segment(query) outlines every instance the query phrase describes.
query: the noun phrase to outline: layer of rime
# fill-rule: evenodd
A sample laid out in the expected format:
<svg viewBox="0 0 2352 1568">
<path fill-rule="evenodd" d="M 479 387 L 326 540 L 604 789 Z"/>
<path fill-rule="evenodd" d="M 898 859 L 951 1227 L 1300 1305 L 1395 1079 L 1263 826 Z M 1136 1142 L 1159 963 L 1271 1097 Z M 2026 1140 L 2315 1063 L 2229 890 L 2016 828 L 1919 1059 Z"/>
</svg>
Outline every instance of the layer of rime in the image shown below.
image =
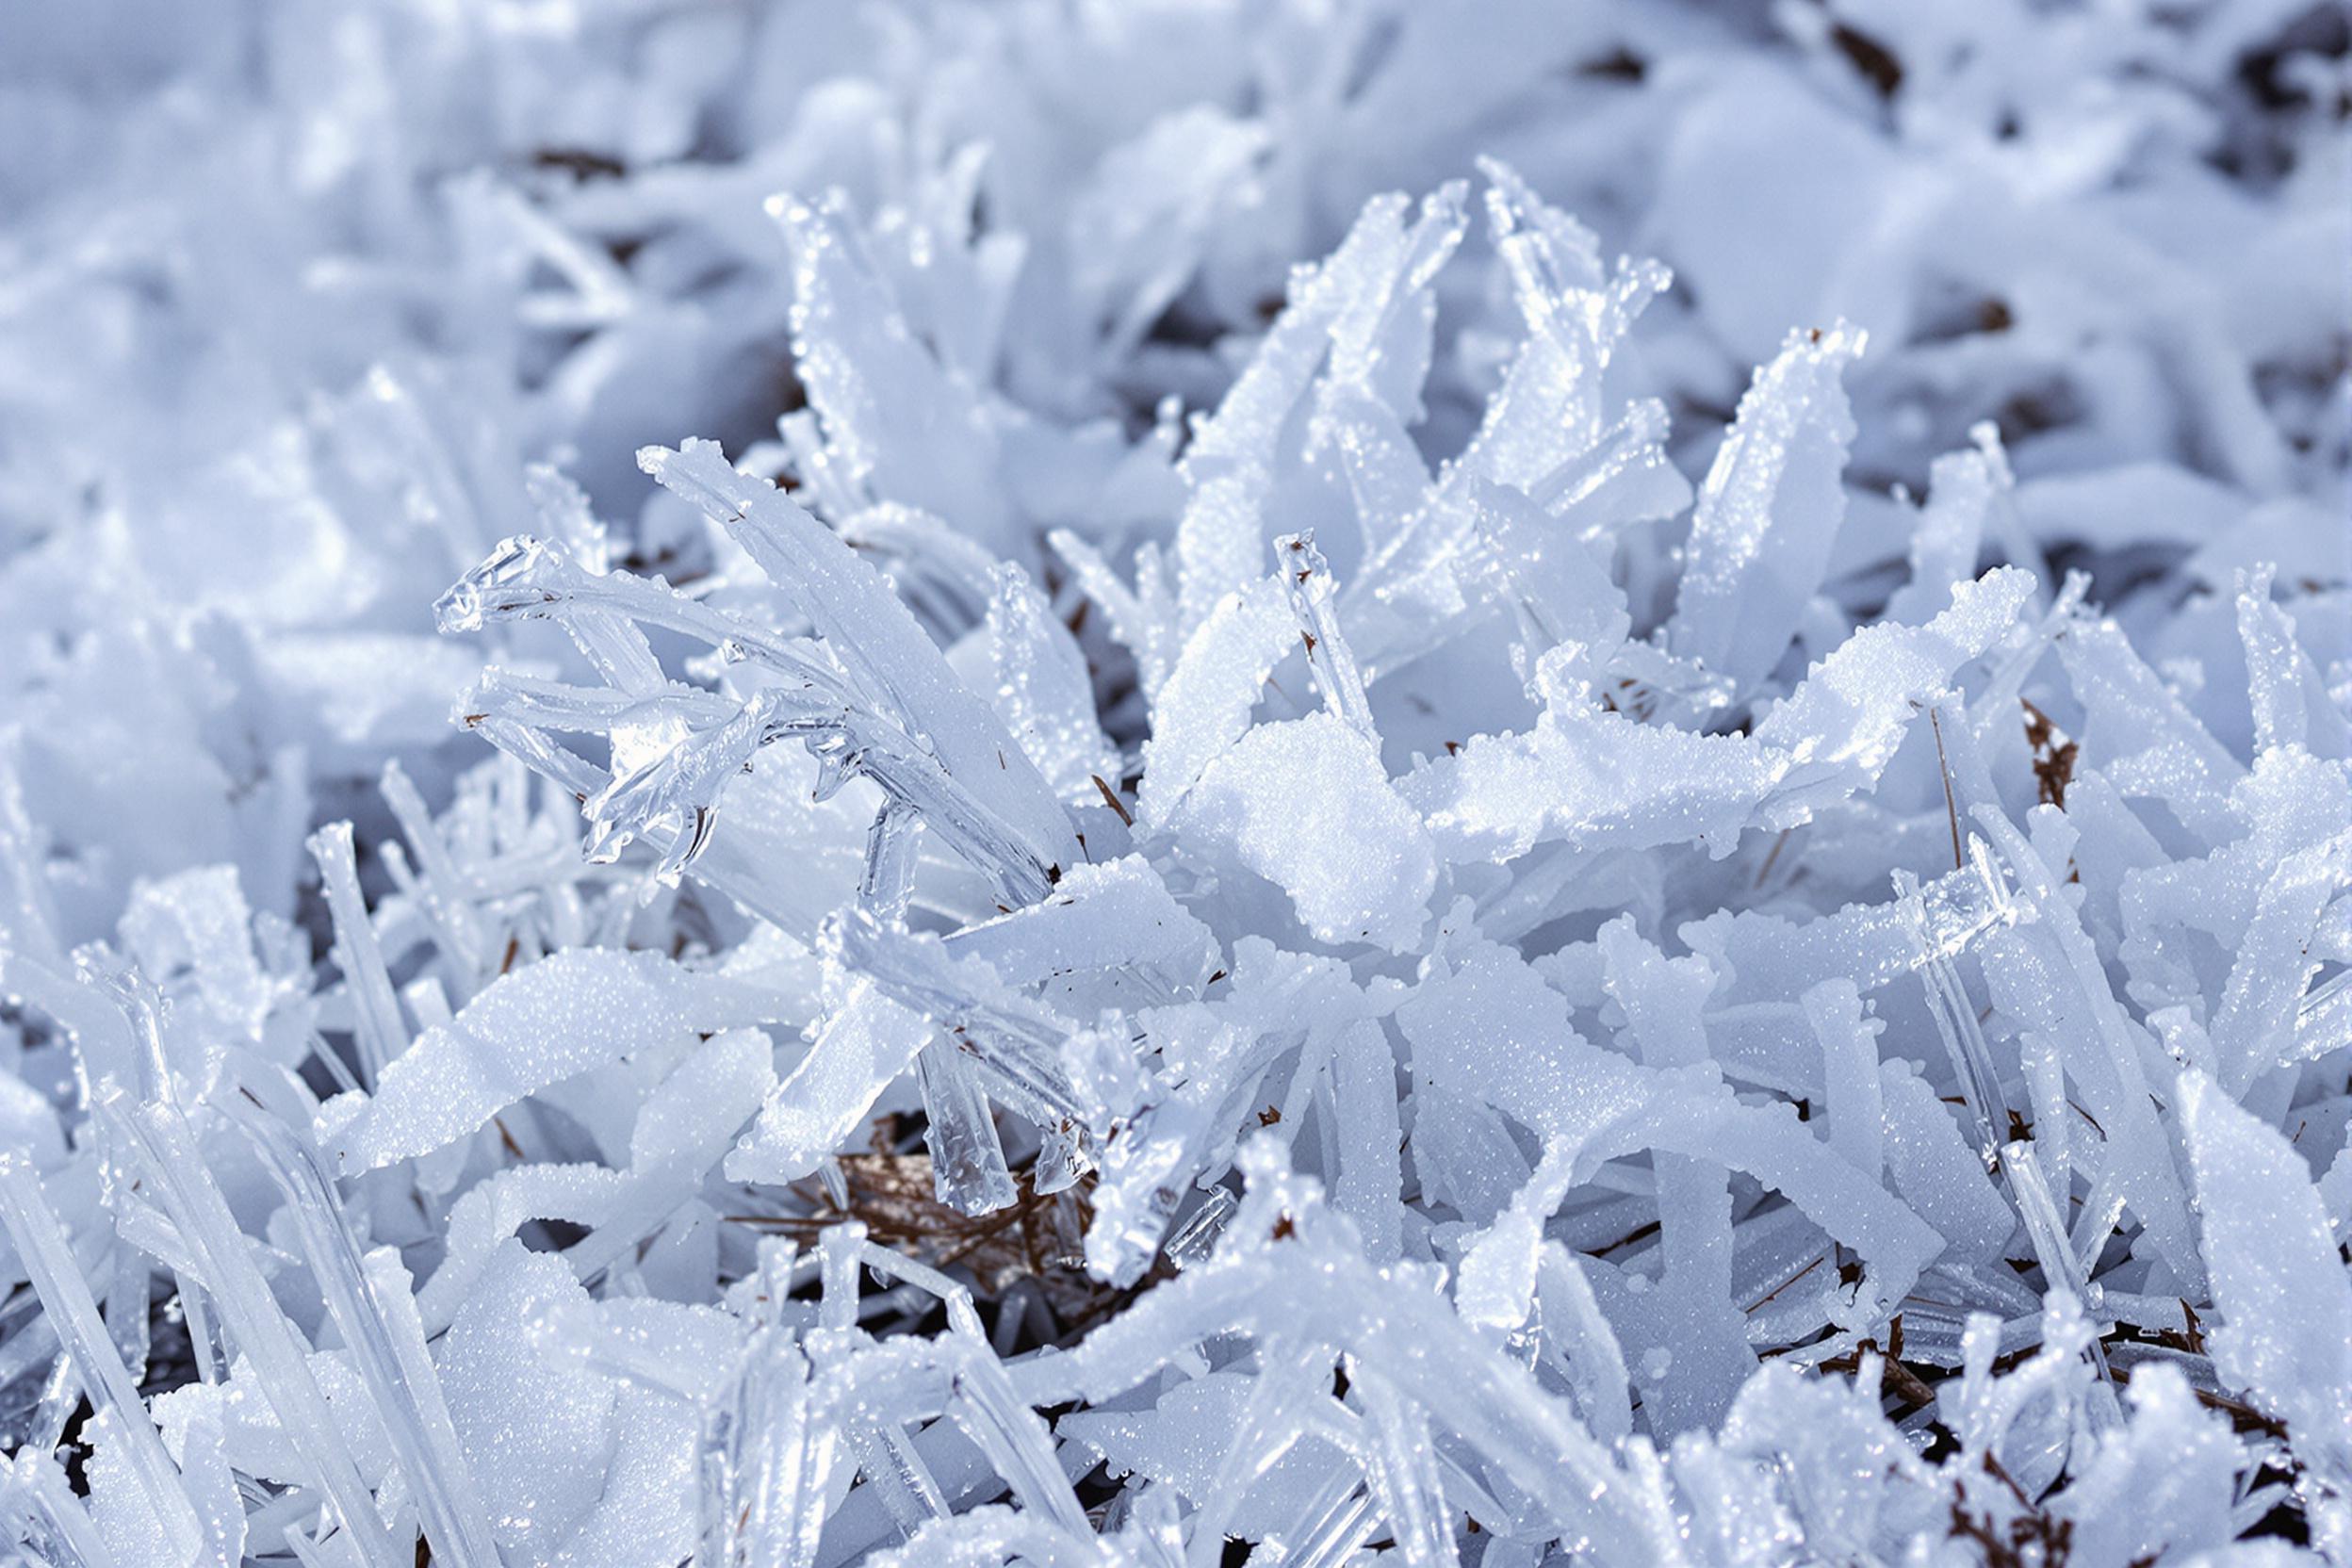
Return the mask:
<svg viewBox="0 0 2352 1568">
<path fill-rule="evenodd" d="M 0 19 L 0 1554 L 52 1568 L 1566 1568 L 2352 1562 L 2352 23 L 2305 0 L 2105 5 L 1316 0 L 25 3 Z"/>
</svg>

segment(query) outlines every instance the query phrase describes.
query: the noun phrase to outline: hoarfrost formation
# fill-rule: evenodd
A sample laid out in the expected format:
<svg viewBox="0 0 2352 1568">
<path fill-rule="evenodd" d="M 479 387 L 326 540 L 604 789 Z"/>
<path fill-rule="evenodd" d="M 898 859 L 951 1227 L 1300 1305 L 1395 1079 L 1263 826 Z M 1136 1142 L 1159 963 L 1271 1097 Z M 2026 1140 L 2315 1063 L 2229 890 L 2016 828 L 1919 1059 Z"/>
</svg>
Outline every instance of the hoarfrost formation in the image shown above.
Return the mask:
<svg viewBox="0 0 2352 1568">
<path fill-rule="evenodd" d="M 2352 375 L 2351 24 L 2340 4 L 1205 0 L 27 3 L 0 17 L 0 1546 L 54 1568 L 663 1568 L 2067 1564 L 2352 1562 Z"/>
</svg>

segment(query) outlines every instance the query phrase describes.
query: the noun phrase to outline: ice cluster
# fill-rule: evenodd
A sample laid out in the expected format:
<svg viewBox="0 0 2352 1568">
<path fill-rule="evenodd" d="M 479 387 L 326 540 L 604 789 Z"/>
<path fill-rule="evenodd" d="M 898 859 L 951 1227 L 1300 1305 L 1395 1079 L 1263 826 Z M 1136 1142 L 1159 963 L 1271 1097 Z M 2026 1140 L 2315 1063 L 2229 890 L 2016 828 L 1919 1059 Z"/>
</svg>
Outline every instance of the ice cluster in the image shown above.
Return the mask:
<svg viewBox="0 0 2352 1568">
<path fill-rule="evenodd" d="M 999 1568 L 2352 1563 L 2352 19 L 2336 0 L 1658 0 L 1567 7 L 1549 0 L 25 0 L 0 12 L 0 1553 L 54 1568 Z"/>
</svg>

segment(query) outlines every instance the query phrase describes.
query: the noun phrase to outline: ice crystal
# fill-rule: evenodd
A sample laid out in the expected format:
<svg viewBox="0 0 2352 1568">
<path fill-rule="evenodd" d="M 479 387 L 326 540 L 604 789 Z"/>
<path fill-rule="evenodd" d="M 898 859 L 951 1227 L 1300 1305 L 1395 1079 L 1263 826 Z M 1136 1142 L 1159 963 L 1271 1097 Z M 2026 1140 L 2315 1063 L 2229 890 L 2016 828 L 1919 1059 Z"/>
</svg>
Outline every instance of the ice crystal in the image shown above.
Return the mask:
<svg viewBox="0 0 2352 1568">
<path fill-rule="evenodd" d="M 2352 1559 L 2352 374 L 2344 364 L 2346 17 L 2299 0 L 2097 7 L 1243 1 L 275 6 L 20 5 L 0 35 L 0 1552 L 44 1568 L 789 1568 L 1948 1564 L 2084 1568 Z"/>
</svg>

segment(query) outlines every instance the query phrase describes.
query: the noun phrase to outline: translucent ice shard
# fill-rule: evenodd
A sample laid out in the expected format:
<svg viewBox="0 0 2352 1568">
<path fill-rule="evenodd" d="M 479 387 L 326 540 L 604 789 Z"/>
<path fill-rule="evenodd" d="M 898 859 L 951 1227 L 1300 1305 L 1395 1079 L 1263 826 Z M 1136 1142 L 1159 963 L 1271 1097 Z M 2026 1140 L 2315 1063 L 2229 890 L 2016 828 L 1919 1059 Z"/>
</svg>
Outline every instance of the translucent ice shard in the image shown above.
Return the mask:
<svg viewBox="0 0 2352 1568">
<path fill-rule="evenodd" d="M 942 1202 L 965 1215 L 981 1215 L 1012 1205 L 1019 1196 L 977 1069 L 954 1043 L 934 1039 L 915 1058 L 926 1120 L 924 1139 L 931 1155 L 936 1192 Z"/>
<path fill-rule="evenodd" d="M 1842 323 L 1827 330 L 1794 331 L 1772 364 L 1759 368 L 1701 490 L 1693 520 L 1690 556 L 1669 630 L 1669 645 L 1750 688 L 1770 673 L 1789 642 L 1805 603 L 1820 585 L 1846 505 L 1841 477 L 1855 427 L 1840 377 L 1863 351 L 1865 335 Z"/>
<path fill-rule="evenodd" d="M 660 955 L 580 951 L 559 954 L 498 979 L 447 1024 L 428 1030 L 409 1052 L 388 1067 L 377 1093 L 337 1140 L 345 1169 L 364 1170 L 426 1153 L 474 1131 L 505 1106 L 559 1080 L 674 1038 L 680 1031 L 731 1028 L 789 1015 L 789 1003 L 741 984 L 685 970 Z"/>
<path fill-rule="evenodd" d="M 2128 1429 L 2102 1446 L 2083 1476 L 2068 1488 L 2060 1509 L 2072 1527 L 2079 1551 L 2129 1560 L 2156 1552 L 2220 1550 L 2237 1532 L 2231 1516 L 2238 1446 L 2220 1413 L 2201 1408 L 2189 1379 L 2175 1367 L 2158 1364 L 2135 1370 L 2128 1392 L 2134 1414 Z"/>
<path fill-rule="evenodd" d="M 1509 275 L 1512 299 L 1527 333 L 1455 473 L 1525 491 L 1545 511 L 1564 514 L 1565 532 L 1591 539 L 1639 520 L 1671 515 L 1689 502 L 1690 487 L 1663 452 L 1664 411 L 1653 402 L 1640 404 L 1615 416 L 1603 397 L 1606 373 L 1635 320 L 1672 279 L 1655 260 L 1621 260 L 1612 275 L 1604 267 L 1597 237 L 1565 212 L 1544 202 L 1516 172 L 1492 156 L 1478 163 L 1489 183 L 1484 203 L 1494 247 Z"/>
<path fill-rule="evenodd" d="M 2114 621 L 2076 617 L 2055 645 L 2084 710 L 2080 766 L 2099 768 L 2126 796 L 2159 797 L 2188 828 L 2217 843 L 2234 835 L 2226 800 L 2232 786 L 2245 776 L 2246 766 L 2221 746 L 2157 672 L 2140 657 Z"/>
<path fill-rule="evenodd" d="M 464 1568 L 498 1568 L 499 1556 L 425 1352 L 422 1330 L 415 1315 L 406 1275 L 388 1255 L 380 1268 L 364 1262 L 329 1175 L 316 1155 L 282 1120 L 269 1115 L 259 1101 L 240 1093 L 237 1119 L 248 1133 L 286 1201 L 315 1282 L 384 1422 L 410 1492 L 416 1497 L 433 1551 Z M 398 1297 L 388 1308 L 383 1297 L 387 1289 Z"/>
<path fill-rule="evenodd" d="M 2015 567 L 2001 567 L 1973 582 L 1955 583 L 1949 606 L 1922 627 L 1879 626 L 1862 629 L 1817 666 L 1756 728 L 1756 741 L 1787 749 L 1794 764 L 1772 803 L 1773 821 L 1792 820 L 1797 810 L 1875 785 L 1920 707 L 1968 665 L 2001 644 L 2034 590 L 2033 577 Z"/>
<path fill-rule="evenodd" d="M 1315 1391 L 1299 1387 L 1298 1379 L 1273 1400 L 1277 1430 L 1254 1433 L 1262 1439 L 1238 1475 L 1220 1478 L 1218 1461 L 1234 1448 L 1250 1416 L 1252 1387 L 1266 1380 L 1230 1373 L 1187 1380 L 1168 1390 L 1150 1412 L 1137 1414 L 1112 1410 L 1081 1412 L 1063 1418 L 1059 1429 L 1120 1468 L 1166 1482 L 1204 1507 L 1217 1505 L 1232 1529 L 1258 1533 L 1282 1518 L 1284 1496 L 1338 1466 L 1336 1455 L 1323 1444 L 1304 1435 L 1300 1422 Z"/>
<path fill-rule="evenodd" d="M 1356 1222 L 1368 1258 L 1380 1265 L 1395 1261 L 1401 1250 L 1403 1227 L 1401 1150 L 1402 1139 L 1396 1089 L 1396 1061 L 1385 1030 L 1375 1021 L 1363 1020 L 1348 1027 L 1333 1049 L 1331 1103 L 1341 1140 L 1338 1176 L 1332 1189 L 1332 1205 Z"/>
<path fill-rule="evenodd" d="M 1587 849 L 1641 849 L 1703 838 L 1728 848 L 1789 766 L 1786 757 L 1740 739 L 1642 725 L 1599 707 L 1597 690 L 1578 679 L 1552 687 L 1535 728 L 1522 733 L 1472 737 L 1456 755 L 1431 760 L 1399 782 L 1399 792 L 1422 814 L 1442 855 L 1448 860 L 1511 859 L 1551 839 Z M 1570 648 L 1555 648 L 1539 668 L 1564 675 Z"/>
<path fill-rule="evenodd" d="M 1538 655 L 1561 643 L 1574 643 L 1604 660 L 1625 641 L 1631 624 L 1624 593 L 1611 580 L 1589 545 L 1569 535 L 1524 494 L 1496 484 L 1476 490 L 1479 530 L 1508 583 L 1528 653 Z"/>
<path fill-rule="evenodd" d="M 677 452 L 649 448 L 640 458 L 648 472 L 726 527 L 809 620 L 864 693 L 934 754 L 948 774 L 1008 823 L 1041 862 L 1065 867 L 1078 858 L 1069 821 L 1043 778 L 988 706 L 963 686 L 883 579 L 784 493 L 729 468 L 714 442 L 690 442 Z"/>
<path fill-rule="evenodd" d="M 1878 626 L 1858 632 L 1831 654 L 1746 737 L 1707 734 L 1639 722 L 1602 704 L 1593 672 L 1577 669 L 1575 645 L 1558 646 L 1540 660 L 1537 678 L 1546 704 L 1534 730 L 1475 738 L 1455 756 L 1431 760 L 1400 784 L 1404 793 L 1425 815 L 1446 858 L 1508 859 L 1552 839 L 1585 848 L 1646 848 L 1698 840 L 1727 855 L 1744 826 L 1794 826 L 1837 801 L 1874 786 L 1924 703 L 2006 633 L 2033 584 L 2022 572 L 2001 567 L 1956 592 L 1952 606 L 1924 627 Z"/>
<path fill-rule="evenodd" d="M 2275 570 L 2266 565 L 2240 578 L 2236 598 L 2239 635 L 2245 650 L 2257 750 L 2265 751 L 2283 745 L 2303 745 L 2319 756 L 2342 760 L 2352 753 L 2352 722 L 2328 695 L 2317 667 L 2297 636 L 2295 620 L 2274 601 Z"/>
<path fill-rule="evenodd" d="M 1075 868 L 1062 878 L 1048 900 L 954 932 L 943 939 L 952 954 L 982 957 L 1001 978 L 1017 985 L 1045 984 L 1055 989 L 1107 978 L 1111 972 L 1123 970 L 1150 1002 L 1159 1002 L 1201 979 L 1213 968 L 1217 950 L 1212 930 L 1177 901 L 1163 876 L 1140 855 Z"/>
<path fill-rule="evenodd" d="M 180 1007 L 207 1014 L 206 1022 L 239 1039 L 258 1037 L 272 1008 L 270 979 L 254 951 L 251 910 L 233 865 L 194 869 L 136 889 L 121 923 L 122 934 L 143 972 L 162 982 L 183 971 L 193 984 L 184 990 Z"/>
<path fill-rule="evenodd" d="M 2225 1322 L 2212 1331 L 2216 1366 L 2230 1383 L 2246 1388 L 2261 1406 L 2285 1420 L 2298 1455 L 2340 1489 L 2352 1482 L 2352 1341 L 2343 1331 L 2352 1319 L 2352 1287 L 2306 1165 L 2282 1136 L 2234 1102 L 2212 1081 L 2192 1068 L 2180 1080 L 2181 1127 L 2202 1219 L 2201 1244 Z"/>
<path fill-rule="evenodd" d="M 733 1180 L 782 1183 L 806 1176 L 854 1135 L 884 1090 L 909 1067 L 935 1031 L 931 1021 L 879 991 L 870 979 L 842 980 L 843 990 L 813 1035 L 808 1051 L 769 1096 L 758 1119 L 727 1159 L 726 1172 Z"/>
<path fill-rule="evenodd" d="M 1912 925 L 1919 956 L 1919 972 L 1935 1027 L 1969 1115 L 1980 1155 L 1989 1171 L 1999 1164 L 1998 1151 L 2010 1119 L 2009 1102 L 1978 1015 L 1952 959 L 1930 931 L 1924 904 L 1916 878 L 1898 874 L 1901 914 Z"/>
<path fill-rule="evenodd" d="M 29 1447 L 13 1457 L 0 1494 L 0 1519 L 29 1552 L 48 1555 L 63 1568 L 116 1568 L 117 1560 L 103 1533 L 54 1459 Z"/>
<path fill-rule="evenodd" d="M 1081 1108 L 1057 1049 L 1071 1031 L 1069 1021 L 1006 985 L 981 957 L 958 957 L 936 937 L 884 925 L 854 910 L 841 921 L 838 939 L 844 963 L 870 976 L 876 989 L 909 1012 L 950 1030 L 963 1051 L 985 1070 L 994 1095 L 1044 1130 L 1072 1131 Z"/>
<path fill-rule="evenodd" d="M 2031 1140 L 2014 1140 L 2002 1148 L 2001 1170 L 2050 1290 L 2080 1303 L 2086 1290 L 2085 1270 L 2073 1247 L 2054 1196 Z M 2122 1422 L 2107 1357 L 2095 1331 L 2087 1335 L 2088 1359 L 2093 1374 L 2085 1401 L 2096 1429 L 2112 1430 Z"/>
<path fill-rule="evenodd" d="M 1335 587 L 1329 563 L 1309 534 L 1280 536 L 1275 542 L 1275 561 L 1301 636 L 1317 688 L 1328 707 L 1352 727 L 1377 743 L 1377 730 L 1365 692 L 1364 675 L 1338 620 Z"/>
<path fill-rule="evenodd" d="M 1090 678 L 1077 642 L 1053 613 L 1050 606 L 1018 568 L 1002 564 L 995 572 L 995 590 L 988 613 L 997 705 L 1014 737 L 1037 766 L 1057 797 L 1066 803 L 1089 796 L 1092 777 L 1116 778 L 1120 770 L 1098 723 Z"/>
<path fill-rule="evenodd" d="M 627 1179 L 593 1232 L 564 1251 L 567 1259 L 583 1278 L 592 1277 L 641 1248 L 692 1200 L 746 1123 L 760 1110 L 775 1084 L 772 1044 L 762 1029 L 731 1029 L 710 1036 L 672 1069 L 644 1100 L 629 1133 Z"/>
<path fill-rule="evenodd" d="M 191 1254 L 192 1272 L 203 1282 L 231 1337 L 251 1366 L 281 1429 L 293 1441 L 293 1475 L 326 1502 L 359 1551 L 381 1556 L 392 1549 L 351 1444 L 331 1410 L 303 1340 L 276 1300 L 230 1207 L 199 1153 L 184 1116 L 172 1104 L 133 1108 L 117 1090 L 99 1102 L 98 1114 L 116 1146 L 137 1161 L 142 1181 L 152 1184 Z"/>
<path fill-rule="evenodd" d="M 1146 743 L 1144 782 L 1138 802 L 1141 819 L 1148 824 L 1165 819 L 1210 764 L 1244 735 L 1269 674 L 1298 643 L 1298 633 L 1282 591 L 1275 580 L 1260 578 L 1240 594 L 1220 601 L 1187 640 L 1154 705 L 1153 737 Z"/>
<path fill-rule="evenodd" d="M 1886 1120 L 1877 1042 L 1883 1025 L 1864 1015 L 1858 994 L 1850 981 L 1834 980 L 1808 990 L 1803 999 L 1807 1021 L 1822 1051 L 1830 1144 L 1861 1171 L 1875 1177 L 1882 1168 Z"/>
<path fill-rule="evenodd" d="M 2288 855 L 2263 880 L 2209 1030 L 2227 1086 L 2234 1093 L 2244 1093 L 2260 1075 L 2296 1054 L 2295 1037 L 2306 989 L 2321 964 L 2314 953 L 2326 909 L 2352 887 L 2352 831 Z"/>
<path fill-rule="evenodd" d="M 1375 356 L 1405 300 L 1425 296 L 1429 275 L 1463 230 L 1460 191 L 1448 201 L 1432 198 L 1416 223 L 1406 222 L 1411 204 L 1402 195 L 1381 195 L 1367 203 L 1340 246 L 1320 264 L 1293 276 L 1288 302 L 1252 362 L 1199 431 L 1183 463 L 1191 495 L 1176 532 L 1181 610 L 1186 628 L 1198 627 L 1222 597 L 1257 577 L 1268 536 L 1264 513 L 1286 422 L 1330 353 L 1335 373 L 1357 379 L 1412 373 L 1411 362 Z"/>
<path fill-rule="evenodd" d="M 582 1299 L 579 1285 L 559 1259 L 526 1252 L 517 1241 L 503 1244 L 440 1345 L 437 1363 L 457 1436 L 489 1511 L 490 1527 L 502 1553 L 550 1561 L 561 1544 L 595 1509 L 622 1438 L 615 1429 L 615 1388 L 611 1380 L 591 1371 L 547 1364 L 531 1347 L 536 1327 L 556 1306 Z"/>
<path fill-rule="evenodd" d="M 129 1468 L 157 1526 L 158 1542 L 173 1564 L 196 1564 L 206 1544 L 206 1536 L 131 1375 L 106 1333 L 103 1318 L 34 1173 L 14 1156 L 0 1162 L 0 1215 L 19 1260 L 57 1330 L 94 1409 L 101 1413 L 114 1440 L 123 1445 Z"/>
<path fill-rule="evenodd" d="M 2018 879 L 2019 902 L 2037 915 L 2032 923 L 1997 934 L 1988 943 L 1984 972 L 1995 1005 L 2014 1018 L 2043 1021 L 2067 1042 L 2068 1067 L 2084 1089 L 2090 1109 L 2108 1131 L 2108 1149 L 2119 1181 L 2143 1219 L 2150 1244 L 2177 1277 L 2194 1285 L 2203 1277 L 2189 1223 L 2187 1198 L 2148 1091 L 2137 1030 L 2117 1003 L 2092 942 L 2040 855 L 1998 811 L 1985 809 L 1977 818 Z"/>
<path fill-rule="evenodd" d="M 1660 1151 L 1653 1155 L 1664 1265 L 1656 1294 L 1658 1325 L 1670 1358 L 1664 1374 L 1648 1381 L 1644 1397 L 1653 1411 L 1652 1429 L 1662 1435 L 1718 1425 L 1730 1404 L 1723 1392 L 1744 1381 L 1754 1368 L 1742 1315 L 1732 1298 L 1733 1235 L 1726 1168 L 1704 1156 Z M 1691 1068 L 1708 1060 L 1702 1013 L 1715 976 L 1703 958 L 1670 959 L 1635 935 L 1631 919 L 1622 917 L 1602 929 L 1600 942 L 1611 989 L 1644 1064 L 1657 1069 Z"/>
<path fill-rule="evenodd" d="M 349 823 L 337 823 L 317 831 L 306 843 L 320 871 L 321 884 L 335 928 L 335 961 L 344 973 L 357 1021 L 355 1035 L 368 1086 L 379 1084 L 384 1066 L 406 1050 L 409 1041 L 372 923 L 362 900 L 353 858 L 352 831 Z"/>
<path fill-rule="evenodd" d="M 1324 710 L 1296 721 L 1257 725 L 1206 769 L 1184 801 L 1176 826 L 1204 847 L 1227 848 L 1243 866 L 1285 890 L 1306 927 L 1321 941 L 1368 941 L 1397 952 L 1417 940 L 1436 877 L 1436 859 L 1429 836 L 1389 782 L 1371 740 L 1331 712 Z"/>
<path fill-rule="evenodd" d="M 916 335 L 890 283 L 882 276 L 841 198 L 812 204 L 776 196 L 768 208 L 783 229 L 792 262 L 792 326 L 802 380 L 823 426 L 835 483 L 851 494 L 888 493 L 955 521 L 996 552 L 1009 551 L 1012 520 L 993 474 L 997 460 L 995 432 L 983 415 L 976 388 L 940 365 L 929 345 Z M 937 235 L 925 237 L 930 247 L 946 248 Z"/>
<path fill-rule="evenodd" d="M 1943 1236 L 1952 1258 L 1971 1261 L 1988 1258 L 2006 1244 L 2017 1228 L 2017 1217 L 1974 1147 L 1965 1140 L 1952 1110 L 1906 1063 L 1887 1062 L 1880 1067 L 1886 1122 L 1885 1149 L 1887 1170 L 1897 1193 Z"/>
</svg>

